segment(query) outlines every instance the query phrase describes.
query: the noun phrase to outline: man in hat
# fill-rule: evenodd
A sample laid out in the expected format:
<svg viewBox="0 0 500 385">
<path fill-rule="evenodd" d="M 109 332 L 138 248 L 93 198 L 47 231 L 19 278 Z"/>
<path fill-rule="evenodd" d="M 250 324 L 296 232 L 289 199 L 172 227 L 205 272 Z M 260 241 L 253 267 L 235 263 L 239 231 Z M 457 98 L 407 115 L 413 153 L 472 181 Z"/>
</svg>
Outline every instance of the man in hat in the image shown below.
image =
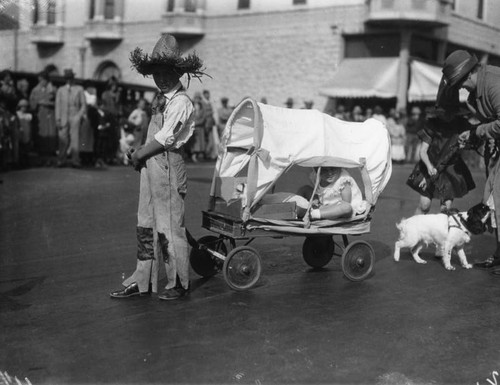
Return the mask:
<svg viewBox="0 0 500 385">
<path fill-rule="evenodd" d="M 64 69 L 64 77 L 67 83 L 58 89 L 56 94 L 55 109 L 56 126 L 58 127 L 59 146 L 57 166 L 61 167 L 65 166 L 68 149 L 70 150 L 72 167 L 80 168 L 79 143 L 79 132 L 82 121 L 86 115 L 86 101 L 83 87 L 74 83 L 75 75 L 71 69 Z"/>
<path fill-rule="evenodd" d="M 166 287 L 158 296 L 163 300 L 174 300 L 187 294 L 189 287 L 189 248 L 184 225 L 184 198 L 187 190 L 185 165 L 181 147 L 190 139 L 194 129 L 193 105 L 180 81 L 182 75 L 199 78 L 204 74 L 202 70 L 202 62 L 195 53 L 182 58 L 175 37 L 164 33 L 155 46 L 151 56 L 142 53 L 142 49 L 136 48 L 131 55 L 131 63 L 140 74 L 152 76 L 160 91 L 152 103 L 152 115 L 145 144 L 129 154 L 132 166 L 141 173 L 137 228 L 137 262 L 135 272 L 123 282 L 124 288 L 110 293 L 111 298 L 128 298 L 146 294 L 150 291 L 157 292 L 158 269 L 160 259 L 164 262 L 168 281 Z"/>
<path fill-rule="evenodd" d="M 451 53 L 445 60 L 442 72 L 443 76 L 441 82 L 440 92 L 438 92 L 438 104 L 451 105 L 458 104 L 458 90 L 463 87 L 470 92 L 467 101 L 467 105 L 469 109 L 480 122 L 476 128 L 470 131 L 466 131 L 460 135 L 460 140 L 465 141 L 476 137 L 481 140 L 489 140 L 496 141 L 500 139 L 500 68 L 490 65 L 480 64 L 475 56 L 464 50 L 458 50 Z M 497 149 L 487 164 L 488 174 L 483 197 L 484 202 L 495 208 L 495 223 L 500 224 L 500 161 Z M 485 268 L 493 268 L 500 265 L 500 234 L 496 228 L 496 249 L 491 257 L 482 262 L 475 264 L 476 267 Z M 496 273 L 500 275 L 500 268 L 497 268 Z"/>
</svg>

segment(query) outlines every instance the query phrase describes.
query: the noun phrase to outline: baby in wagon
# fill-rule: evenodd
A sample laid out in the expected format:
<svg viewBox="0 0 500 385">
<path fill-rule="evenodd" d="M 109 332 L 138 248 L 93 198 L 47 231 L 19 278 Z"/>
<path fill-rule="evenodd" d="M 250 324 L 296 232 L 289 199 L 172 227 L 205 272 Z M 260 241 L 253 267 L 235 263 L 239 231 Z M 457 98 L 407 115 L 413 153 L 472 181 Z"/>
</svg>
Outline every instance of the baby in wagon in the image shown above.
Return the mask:
<svg viewBox="0 0 500 385">
<path fill-rule="evenodd" d="M 329 219 L 350 218 L 356 215 L 364 213 L 366 209 L 366 203 L 363 199 L 361 190 L 354 179 L 347 170 L 339 167 L 322 167 L 321 170 L 319 183 L 310 212 L 310 220 Z M 306 198 L 310 197 L 313 191 L 312 186 L 305 186 L 300 189 L 298 193 L 303 199 L 296 199 L 297 206 L 303 210 L 302 216 L 304 215 L 309 203 Z M 315 172 L 319 171 L 315 168 Z"/>
<path fill-rule="evenodd" d="M 334 220 L 342 218 L 351 218 L 366 211 L 366 203 L 363 199 L 361 190 L 354 179 L 347 170 L 339 167 L 321 167 L 320 179 L 309 215 L 311 220 L 319 220 L 321 219 Z M 282 193 L 272 194 L 261 199 L 263 203 L 272 203 L 278 200 L 282 202 L 295 202 L 297 206 L 297 215 L 300 219 L 306 214 L 309 204 L 309 200 L 313 192 L 313 187 L 309 186 L 304 186 L 299 189 L 298 194 Z M 311 179 L 314 181 L 318 170 L 316 167 Z"/>
</svg>

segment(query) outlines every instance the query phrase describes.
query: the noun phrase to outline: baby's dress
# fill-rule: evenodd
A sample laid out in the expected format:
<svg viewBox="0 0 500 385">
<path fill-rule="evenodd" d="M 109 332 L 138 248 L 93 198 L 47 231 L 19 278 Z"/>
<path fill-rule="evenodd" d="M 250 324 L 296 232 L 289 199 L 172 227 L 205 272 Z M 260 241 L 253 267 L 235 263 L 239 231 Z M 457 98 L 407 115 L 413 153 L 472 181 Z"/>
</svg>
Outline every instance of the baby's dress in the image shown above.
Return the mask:
<svg viewBox="0 0 500 385">
<path fill-rule="evenodd" d="M 319 200 L 320 206 L 338 204 L 342 201 L 341 192 L 348 184 L 351 188 L 351 205 L 353 209 L 353 216 L 364 213 L 367 207 L 367 202 L 363 200 L 362 193 L 354 179 L 346 170 L 342 170 L 338 179 L 333 183 L 325 187 L 318 186 L 317 193 Z"/>
</svg>

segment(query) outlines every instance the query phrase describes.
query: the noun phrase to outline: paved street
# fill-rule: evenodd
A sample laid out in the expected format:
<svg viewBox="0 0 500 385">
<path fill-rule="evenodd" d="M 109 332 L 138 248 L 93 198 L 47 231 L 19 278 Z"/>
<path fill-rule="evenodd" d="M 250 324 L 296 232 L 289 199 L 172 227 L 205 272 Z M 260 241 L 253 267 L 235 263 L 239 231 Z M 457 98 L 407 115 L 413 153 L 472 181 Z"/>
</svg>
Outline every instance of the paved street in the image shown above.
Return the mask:
<svg viewBox="0 0 500 385">
<path fill-rule="evenodd" d="M 414 212 L 419 197 L 403 184 L 411 170 L 411 166 L 395 166 L 391 181 L 378 202 L 372 223 L 372 232 L 361 237 L 374 247 L 376 254 L 375 274 L 366 281 L 355 283 L 344 278 L 337 257 L 323 270 L 312 270 L 302 259 L 303 236 L 282 239 L 260 238 L 251 245 L 262 254 L 263 276 L 256 287 L 246 292 L 235 292 L 228 287 L 221 274 L 205 280 L 192 273 L 192 292 L 186 299 L 166 303 L 154 297 L 112 300 L 107 293 L 120 287 L 122 277 L 129 274 L 135 266 L 135 215 L 139 183 L 138 174 L 128 167 L 112 167 L 106 170 L 37 168 L 0 174 L 0 266 L 0 370 L 37 384 L 151 384 L 156 383 L 269 384 L 486 384 L 494 379 L 493 371 L 500 371 L 500 339 L 496 329 L 500 315 L 500 279 L 481 270 L 463 270 L 453 258 L 457 271 L 446 272 L 429 249 L 422 254 L 429 264 L 417 265 L 405 249 L 399 264 L 392 260 L 393 245 L 397 235 L 395 223 Z M 188 165 L 187 227 L 196 238 L 210 233 L 201 227 L 201 211 L 207 204 L 213 164 Z M 494 249 L 493 234 L 475 236 L 467 250 L 470 262 L 487 257 Z M 484 181 L 483 170 L 473 173 L 478 188 L 466 197 L 455 202 L 455 207 L 464 210 L 480 201 Z"/>
</svg>

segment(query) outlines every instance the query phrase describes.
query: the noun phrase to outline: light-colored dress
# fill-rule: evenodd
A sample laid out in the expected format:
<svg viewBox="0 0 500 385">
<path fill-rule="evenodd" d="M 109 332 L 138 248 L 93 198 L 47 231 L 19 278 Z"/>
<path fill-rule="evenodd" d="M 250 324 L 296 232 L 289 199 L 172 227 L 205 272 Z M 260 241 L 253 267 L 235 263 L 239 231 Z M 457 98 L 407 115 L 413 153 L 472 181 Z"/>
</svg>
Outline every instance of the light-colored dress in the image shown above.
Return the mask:
<svg viewBox="0 0 500 385">
<path fill-rule="evenodd" d="M 324 187 L 318 186 L 316 193 L 318 195 L 320 206 L 327 205 L 332 205 L 340 203 L 342 200 L 342 190 L 347 186 L 351 186 L 351 205 L 353 209 L 353 216 L 364 213 L 367 207 L 367 203 L 363 199 L 362 192 L 354 179 L 347 171 L 343 169 L 340 174 L 339 178 L 334 182 L 329 185 Z"/>
</svg>

